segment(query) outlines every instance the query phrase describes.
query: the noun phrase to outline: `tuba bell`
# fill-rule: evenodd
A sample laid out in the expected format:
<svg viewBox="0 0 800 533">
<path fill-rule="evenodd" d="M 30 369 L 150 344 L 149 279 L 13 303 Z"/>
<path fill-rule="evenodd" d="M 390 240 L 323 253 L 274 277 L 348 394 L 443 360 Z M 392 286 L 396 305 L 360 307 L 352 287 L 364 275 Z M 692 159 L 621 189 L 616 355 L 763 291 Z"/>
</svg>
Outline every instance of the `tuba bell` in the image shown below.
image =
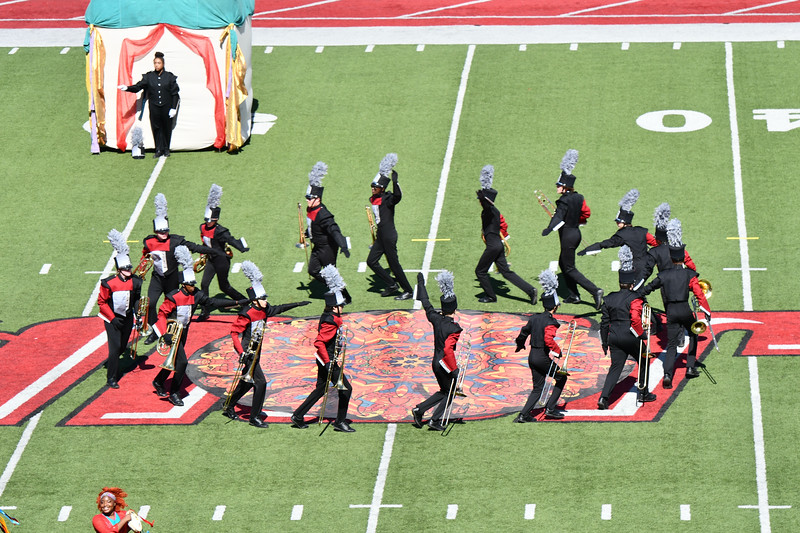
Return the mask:
<svg viewBox="0 0 800 533">
<path fill-rule="evenodd" d="M 174 365 L 184 326 L 176 320 L 168 320 L 165 334 L 172 334 L 172 345 L 167 345 L 162 336 L 159 340 L 156 349 L 159 354 L 166 357 L 165 362 L 158 367 L 171 371 L 174 371 Z"/>
<path fill-rule="evenodd" d="M 698 279 L 698 283 L 702 291 L 707 299 L 712 297 L 712 286 L 710 281 L 705 279 Z"/>
<path fill-rule="evenodd" d="M 696 335 L 703 334 L 708 328 L 708 322 L 704 319 L 699 319 L 692 323 L 690 328 L 692 333 Z"/>
</svg>

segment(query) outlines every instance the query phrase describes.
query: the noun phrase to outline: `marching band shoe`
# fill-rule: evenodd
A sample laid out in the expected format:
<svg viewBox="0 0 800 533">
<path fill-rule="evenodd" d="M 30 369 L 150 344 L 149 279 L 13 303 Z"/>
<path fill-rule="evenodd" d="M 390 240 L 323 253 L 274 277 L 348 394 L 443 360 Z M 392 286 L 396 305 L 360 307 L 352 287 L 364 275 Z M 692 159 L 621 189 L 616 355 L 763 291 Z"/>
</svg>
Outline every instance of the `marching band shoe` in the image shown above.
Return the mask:
<svg viewBox="0 0 800 533">
<path fill-rule="evenodd" d="M 492 298 L 492 297 L 485 296 L 480 298 L 477 300 L 481 303 L 493 303 L 497 302 L 497 298 L 496 297 Z"/>
<path fill-rule="evenodd" d="M 265 421 L 259 418 L 254 418 L 249 421 L 249 425 L 259 428 L 268 428 L 269 424 Z"/>
<path fill-rule="evenodd" d="M 334 431 L 340 432 L 351 433 L 357 431 L 351 427 L 345 420 L 340 422 L 336 421 L 332 423 Z"/>
<path fill-rule="evenodd" d="M 639 392 L 637 396 L 637 399 L 639 403 L 643 403 L 652 402 L 656 400 L 657 398 L 656 394 L 648 392 Z"/>
<path fill-rule="evenodd" d="M 663 388 L 666 389 L 672 389 L 672 377 L 668 375 L 664 375 L 662 383 Z"/>
<path fill-rule="evenodd" d="M 403 293 L 395 297 L 394 299 L 399 301 L 411 299 L 413 295 L 412 292 L 403 292 Z"/>
<path fill-rule="evenodd" d="M 163 154 L 165 158 L 166 157 L 170 157 L 170 152 L 167 148 L 167 150 L 165 150 Z"/>
<path fill-rule="evenodd" d="M 536 288 L 534 287 L 531 293 L 528 294 L 529 297 L 532 305 L 536 305 L 538 301 L 538 292 Z"/>
<path fill-rule="evenodd" d="M 516 423 L 527 423 L 534 422 L 535 419 L 533 417 L 524 415 L 521 413 L 519 413 L 516 418 L 511 422 Z"/>
<path fill-rule="evenodd" d="M 579 296 L 575 295 L 571 295 L 564 299 L 564 303 L 572 304 L 576 304 L 581 302 L 581 300 Z"/>
<path fill-rule="evenodd" d="M 430 420 L 428 424 L 428 429 L 432 431 L 445 431 L 446 427 L 442 426 L 440 421 Z"/>
<path fill-rule="evenodd" d="M 151 332 L 145 340 L 145 344 L 150 345 L 148 344 L 153 344 L 158 338 L 157 333 L 156 335 L 155 331 L 151 331 Z"/>
<path fill-rule="evenodd" d="M 605 410 L 609 409 L 609 403 L 608 399 L 604 397 L 600 397 L 598 401 L 597 406 L 599 410 Z"/>
<path fill-rule="evenodd" d="M 184 403 L 178 395 L 177 393 L 171 393 L 168 398 L 170 402 L 171 403 L 175 406 L 184 406 Z"/>
<path fill-rule="evenodd" d="M 196 321 L 200 322 L 208 320 L 210 316 L 210 312 L 206 309 L 204 308 L 198 316 L 197 315 Z"/>
<path fill-rule="evenodd" d="M 293 427 L 300 429 L 307 429 L 309 426 L 305 423 L 304 418 L 293 414 L 290 418 Z"/>
<path fill-rule="evenodd" d="M 548 409 L 546 409 L 545 414 L 545 418 L 548 419 L 560 420 L 565 418 L 565 416 L 562 412 L 554 410 Z"/>
<path fill-rule="evenodd" d="M 412 409 L 412 414 L 414 421 L 412 425 L 416 428 L 422 428 L 424 424 L 423 417 L 423 413 L 416 407 Z"/>
<path fill-rule="evenodd" d="M 399 287 L 396 283 L 392 285 L 383 290 L 380 294 L 381 297 L 387 297 L 392 295 L 398 291 Z"/>
<path fill-rule="evenodd" d="M 230 408 L 222 410 L 222 415 L 232 420 L 239 420 L 238 416 L 236 415 L 234 410 Z"/>
<path fill-rule="evenodd" d="M 601 308 L 603 301 L 604 292 L 603 289 L 598 289 L 594 295 L 595 305 L 598 312 Z"/>
<path fill-rule="evenodd" d="M 696 367 L 691 367 L 686 369 L 686 378 L 689 379 L 699 377 L 700 374 Z"/>
<path fill-rule="evenodd" d="M 160 383 L 153 379 L 152 384 L 156 392 L 157 396 L 162 397 L 168 397 L 169 395 L 164 388 L 163 384 Z"/>
<path fill-rule="evenodd" d="M 112 378 L 113 379 L 109 379 L 107 382 L 108 387 L 115 389 L 119 389 L 119 385 L 117 381 L 116 380 Z"/>
</svg>

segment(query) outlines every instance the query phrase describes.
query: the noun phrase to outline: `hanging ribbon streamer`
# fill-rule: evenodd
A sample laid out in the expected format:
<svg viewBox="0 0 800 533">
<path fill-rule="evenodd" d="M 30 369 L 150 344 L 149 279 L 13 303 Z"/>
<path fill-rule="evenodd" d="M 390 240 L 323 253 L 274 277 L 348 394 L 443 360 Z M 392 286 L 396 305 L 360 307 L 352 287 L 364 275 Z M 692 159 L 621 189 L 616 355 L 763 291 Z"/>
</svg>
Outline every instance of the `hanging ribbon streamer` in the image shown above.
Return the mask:
<svg viewBox="0 0 800 533">
<path fill-rule="evenodd" d="M 228 151 L 233 152 L 242 146 L 243 142 L 241 131 L 240 105 L 249 96 L 245 84 L 245 76 L 247 68 L 245 59 L 238 44 L 238 38 L 234 25 L 230 23 L 220 37 L 220 43 L 226 41 L 226 121 L 225 128 Z"/>
<path fill-rule="evenodd" d="M 86 62 L 86 87 L 88 95 L 88 108 L 91 124 L 91 152 L 97 155 L 100 151 L 100 146 L 106 144 L 106 132 L 104 84 L 105 50 L 102 37 L 95 26 L 91 25 L 88 30 L 88 46 Z"/>
</svg>

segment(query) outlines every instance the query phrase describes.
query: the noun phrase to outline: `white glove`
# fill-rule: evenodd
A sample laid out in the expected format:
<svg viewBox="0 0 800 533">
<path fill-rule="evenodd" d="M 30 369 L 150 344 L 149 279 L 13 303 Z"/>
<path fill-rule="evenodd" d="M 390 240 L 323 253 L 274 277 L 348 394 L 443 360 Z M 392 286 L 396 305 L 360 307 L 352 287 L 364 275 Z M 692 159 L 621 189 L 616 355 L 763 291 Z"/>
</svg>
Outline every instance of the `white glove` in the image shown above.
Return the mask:
<svg viewBox="0 0 800 533">
<path fill-rule="evenodd" d="M 117 89 L 125 91 L 127 90 L 127 86 L 125 85 L 118 85 Z"/>
<path fill-rule="evenodd" d="M 168 114 L 169 118 L 174 118 L 177 112 L 177 110 L 173 108 L 174 109 L 170 109 Z"/>
</svg>

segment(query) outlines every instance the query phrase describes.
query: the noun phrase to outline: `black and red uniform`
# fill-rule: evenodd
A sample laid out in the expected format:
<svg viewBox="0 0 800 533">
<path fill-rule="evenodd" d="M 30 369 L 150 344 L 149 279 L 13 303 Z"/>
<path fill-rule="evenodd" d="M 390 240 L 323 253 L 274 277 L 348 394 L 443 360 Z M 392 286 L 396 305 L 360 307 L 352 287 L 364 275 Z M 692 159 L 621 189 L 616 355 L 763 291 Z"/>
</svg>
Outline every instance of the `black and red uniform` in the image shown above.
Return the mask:
<svg viewBox="0 0 800 533">
<path fill-rule="evenodd" d="M 659 243 L 652 234 L 650 234 L 646 228 L 639 226 L 625 225 L 609 238 L 590 245 L 580 252 L 579 255 L 584 255 L 587 253 L 599 251 L 603 249 L 620 247 L 627 244 L 633 255 L 633 269 L 637 274 L 646 272 L 646 266 L 648 262 L 648 246 L 655 246 Z M 638 280 L 634 284 L 634 289 L 639 288 L 646 277 L 638 276 Z"/>
<path fill-rule="evenodd" d="M 325 281 L 320 274 L 321 269 L 328 265 L 336 265 L 338 251 L 341 249 L 345 256 L 349 258 L 349 252 L 346 240 L 342 234 L 338 225 L 335 221 L 333 214 L 321 203 L 315 207 L 307 207 L 307 214 L 312 244 L 312 249 L 308 267 L 308 274 L 325 285 Z"/>
<path fill-rule="evenodd" d="M 640 339 L 645 334 L 642 323 L 642 311 L 644 300 L 636 293 L 627 288 L 605 295 L 602 311 L 600 330 L 603 353 L 610 351 L 611 363 L 600 398 L 608 399 L 617 383 L 628 357 L 638 359 L 641 343 Z M 640 395 L 647 395 L 648 385 L 644 380 L 649 359 L 645 359 L 643 366 L 640 360 L 638 373 Z"/>
<path fill-rule="evenodd" d="M 155 155 L 169 155 L 169 151 L 173 124 L 169 114 L 169 109 L 177 109 L 179 98 L 179 87 L 177 83 L 177 77 L 172 73 L 163 69 L 159 72 L 151 71 L 143 74 L 142 79 L 134 85 L 129 86 L 124 90 L 128 92 L 137 92 L 144 89 L 142 105 L 149 100 L 149 114 L 152 133 L 155 145 Z"/>
<path fill-rule="evenodd" d="M 184 245 L 192 252 L 209 254 L 210 258 L 220 253 L 209 247 L 196 244 L 186 240 L 184 236 L 173 234 L 169 234 L 168 238 L 162 242 L 156 235 L 148 235 L 143 241 L 142 259 L 148 252 L 153 260 L 152 276 L 148 291 L 149 302 L 148 323 L 152 324 L 156 321 L 157 309 L 157 303 L 162 294 L 167 294 L 178 289 L 180 278 L 180 273 L 174 253 L 177 246 Z"/>
<path fill-rule="evenodd" d="M 533 388 L 520 414 L 524 417 L 532 417 L 531 413 L 540 399 L 547 376 L 555 377 L 555 381 L 551 395 L 545 407 L 548 412 L 555 411 L 559 399 L 568 377 L 564 374 L 558 375 L 556 373 L 560 368 L 551 357 L 561 357 L 561 349 L 555 340 L 559 323 L 548 310 L 531 316 L 528 321 L 522 328 L 516 339 L 517 352 L 524 349 L 526 340 L 530 337 L 530 352 L 528 358 L 528 363 L 532 373 Z"/>
<path fill-rule="evenodd" d="M 334 361 L 335 348 L 337 335 L 343 323 L 342 316 L 327 309 L 320 317 L 318 327 L 318 333 L 314 343 L 317 372 L 316 387 L 294 412 L 292 418 L 302 420 L 305 415 L 324 394 L 328 375 L 330 369 L 332 383 L 338 383 L 341 370 L 338 361 Z M 352 386 L 346 376 L 342 378 L 345 390 L 338 390 L 338 404 L 335 424 L 345 422 L 352 391 Z"/>
<path fill-rule="evenodd" d="M 230 285 L 228 278 L 231 260 L 225 252 L 225 244 L 229 245 L 242 253 L 250 250 L 244 246 L 240 240 L 233 237 L 227 228 L 217 224 L 209 229 L 206 223 L 200 225 L 201 240 L 204 245 L 218 251 L 215 255 L 209 257 L 204 269 L 201 284 L 201 290 L 209 295 L 209 285 L 216 274 L 219 288 L 226 295 L 237 300 L 243 299 L 244 295 Z"/>
<path fill-rule="evenodd" d="M 670 251 L 667 242 L 656 240 L 656 245 L 651 247 L 646 255 L 648 255 L 642 279 L 647 280 L 650 276 L 656 267 L 659 273 L 663 270 L 674 268 L 674 264 L 670 256 Z M 696 266 L 692 259 L 686 250 L 684 250 L 684 264 L 691 269 L 697 271 Z"/>
<path fill-rule="evenodd" d="M 421 419 L 426 411 L 435 406 L 430 422 L 433 427 L 440 426 L 443 415 L 448 403 L 452 402 L 455 391 L 454 383 L 458 380 L 459 371 L 455 355 L 455 351 L 462 329 L 450 314 L 444 315 L 436 311 L 430 302 L 424 283 L 420 282 L 417 285 L 417 298 L 421 302 L 427 318 L 433 327 L 434 339 L 434 350 L 432 362 L 432 369 L 440 389 L 413 409 L 418 412 Z"/>
<path fill-rule="evenodd" d="M 172 337 L 171 344 L 178 343 L 174 366 L 174 374 L 170 389 L 170 394 L 177 394 L 181 388 L 186 369 L 188 363 L 184 348 L 190 325 L 191 318 L 197 306 L 201 305 L 217 307 L 223 307 L 235 305 L 236 301 L 208 297 L 205 293 L 197 289 L 191 293 L 184 286 L 169 293 L 159 308 L 157 321 L 153 325 L 153 330 L 157 337 L 161 337 L 167 333 L 167 319 L 175 320 L 184 327 L 179 338 Z M 162 369 L 153 381 L 156 390 L 163 389 L 166 380 L 170 373 L 168 369 Z"/>
<path fill-rule="evenodd" d="M 235 351 L 241 357 L 249 345 L 253 335 L 260 330 L 262 334 L 262 338 L 266 334 L 265 323 L 269 318 L 299 306 L 306 305 L 311 302 L 300 302 L 280 305 L 267 305 L 264 310 L 252 304 L 241 311 L 232 325 L 231 330 L 231 336 Z M 252 388 L 254 389 L 249 420 L 253 421 L 259 418 L 264 402 L 266 387 L 266 380 L 258 361 L 261 353 L 260 347 L 255 355 L 256 359 L 253 375 L 253 383 L 240 380 L 230 398 L 229 409 L 232 411 L 237 402 Z M 248 358 L 241 361 L 245 369 L 249 368 L 253 359 Z"/>
<path fill-rule="evenodd" d="M 488 272 L 492 264 L 496 265 L 498 272 L 507 280 L 527 294 L 533 304 L 536 299 L 536 289 L 518 275 L 512 271 L 506 259 L 502 237 L 508 237 L 508 226 L 503 216 L 493 202 L 483 194 L 483 190 L 478 193 L 482 210 L 481 214 L 482 234 L 486 245 L 475 269 L 475 274 L 485 294 L 485 299 L 496 302 L 496 295 L 491 283 Z"/>
<path fill-rule="evenodd" d="M 660 271 L 655 279 L 638 291 L 638 295 L 646 295 L 660 288 L 667 317 L 668 345 L 664 363 L 665 388 L 668 382 L 671 386 L 678 346 L 681 342 L 685 328 L 688 333 L 689 341 L 686 366 L 687 374 L 696 372 L 695 368 L 697 345 L 697 335 L 692 333 L 691 326 L 695 320 L 695 316 L 689 304 L 690 291 L 696 296 L 701 311 L 710 317 L 710 309 L 706 298 L 698 282 L 698 274 L 693 270 L 678 264 L 669 269 Z"/>
<path fill-rule="evenodd" d="M 591 215 L 591 211 L 582 195 L 572 190 L 566 190 L 555 202 L 556 209 L 547 228 L 541 234 L 546 235 L 555 230 L 559 231 L 560 250 L 559 265 L 568 293 L 566 303 L 573 303 L 579 301 L 578 284 L 596 298 L 600 289 L 580 272 L 575 266 L 575 257 L 576 251 L 582 240 L 582 236 L 579 226 L 586 224 Z"/>
<path fill-rule="evenodd" d="M 134 325 L 134 315 L 138 307 L 141 293 L 142 279 L 132 274 L 127 280 L 119 274 L 101 280 L 98 298 L 99 316 L 104 320 L 108 343 L 107 382 L 118 381 L 119 356 L 124 353 Z"/>
<path fill-rule="evenodd" d="M 367 266 L 383 281 L 388 289 L 395 288 L 399 285 L 403 291 L 410 296 L 413 291 L 398 258 L 397 247 L 398 236 L 394 222 L 395 206 L 402 200 L 402 192 L 397 181 L 397 173 L 393 170 L 392 174 L 393 192 L 385 191 L 379 194 L 372 195 L 369 200 L 376 226 L 376 238 L 368 255 L 366 262 Z M 385 255 L 391 271 L 394 275 L 394 280 L 389 274 L 379 263 L 380 257 Z"/>
</svg>

